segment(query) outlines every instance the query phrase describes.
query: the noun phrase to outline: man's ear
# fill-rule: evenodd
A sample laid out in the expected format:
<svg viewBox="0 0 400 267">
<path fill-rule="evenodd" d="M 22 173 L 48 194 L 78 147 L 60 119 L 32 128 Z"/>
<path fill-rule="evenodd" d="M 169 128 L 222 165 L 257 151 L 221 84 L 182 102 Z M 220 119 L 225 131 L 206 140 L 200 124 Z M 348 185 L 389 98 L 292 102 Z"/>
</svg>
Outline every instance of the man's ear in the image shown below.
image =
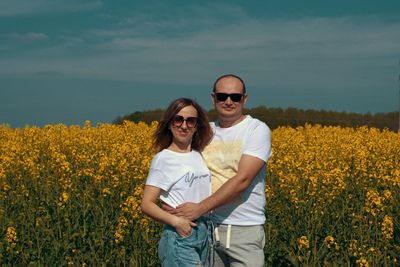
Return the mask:
<svg viewBox="0 0 400 267">
<path fill-rule="evenodd" d="M 244 95 L 243 98 L 244 96 L 243 103 L 244 104 L 246 104 L 248 97 L 248 95 Z"/>
<path fill-rule="evenodd" d="M 215 96 L 214 98 L 215 94 L 213 93 L 211 93 L 211 99 L 214 106 L 215 104 Z"/>
</svg>

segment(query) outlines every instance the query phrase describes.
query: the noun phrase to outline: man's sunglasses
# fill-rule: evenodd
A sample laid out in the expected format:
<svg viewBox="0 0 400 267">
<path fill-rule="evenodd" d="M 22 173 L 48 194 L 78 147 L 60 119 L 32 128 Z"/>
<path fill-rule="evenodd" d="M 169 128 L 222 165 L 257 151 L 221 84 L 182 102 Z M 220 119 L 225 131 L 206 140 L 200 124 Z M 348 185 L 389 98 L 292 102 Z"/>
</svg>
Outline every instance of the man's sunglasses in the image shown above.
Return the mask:
<svg viewBox="0 0 400 267">
<path fill-rule="evenodd" d="M 214 94 L 216 98 L 216 99 L 218 102 L 222 102 L 226 101 L 228 97 L 234 102 L 240 102 L 242 99 L 244 95 L 245 94 L 235 93 L 231 94 L 223 93 L 216 93 Z"/>
<path fill-rule="evenodd" d="M 192 128 L 196 127 L 198 120 L 198 118 L 196 117 L 190 117 L 184 118 L 184 117 L 179 115 L 175 115 L 172 119 L 171 121 L 173 126 L 175 127 L 179 127 L 182 126 L 183 122 L 186 122 L 186 126 L 189 128 Z"/>
</svg>

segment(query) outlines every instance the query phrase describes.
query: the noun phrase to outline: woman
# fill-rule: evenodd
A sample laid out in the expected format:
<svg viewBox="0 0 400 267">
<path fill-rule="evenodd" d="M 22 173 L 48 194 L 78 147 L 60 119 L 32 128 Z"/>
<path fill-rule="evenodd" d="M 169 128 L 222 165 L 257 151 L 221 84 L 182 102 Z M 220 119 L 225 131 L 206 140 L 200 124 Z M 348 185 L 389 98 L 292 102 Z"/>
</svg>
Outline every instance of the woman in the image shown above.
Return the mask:
<svg viewBox="0 0 400 267">
<path fill-rule="evenodd" d="M 154 145 L 158 153 L 153 158 L 143 194 L 141 207 L 143 212 L 155 220 L 165 224 L 164 230 L 160 241 L 158 255 L 162 266 L 200 266 L 205 264 L 209 247 L 208 238 L 207 218 L 203 216 L 194 222 L 173 215 L 161 209 L 157 204 L 158 198 L 163 202 L 174 208 L 185 202 L 199 202 L 209 196 L 211 192 L 211 176 L 200 153 L 209 142 L 212 136 L 212 132 L 205 111 L 192 99 L 181 98 L 172 102 L 167 109 L 155 133 Z"/>
</svg>

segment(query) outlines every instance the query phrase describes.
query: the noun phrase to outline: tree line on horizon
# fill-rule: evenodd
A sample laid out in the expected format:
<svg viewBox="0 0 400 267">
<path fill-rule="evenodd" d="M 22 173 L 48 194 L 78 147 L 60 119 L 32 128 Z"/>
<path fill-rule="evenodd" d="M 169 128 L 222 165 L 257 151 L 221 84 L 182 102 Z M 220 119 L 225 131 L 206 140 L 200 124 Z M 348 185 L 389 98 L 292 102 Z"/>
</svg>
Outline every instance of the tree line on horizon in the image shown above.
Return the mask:
<svg viewBox="0 0 400 267">
<path fill-rule="evenodd" d="M 309 109 L 305 110 L 293 107 L 289 107 L 285 109 L 279 108 L 270 108 L 263 106 L 259 106 L 257 107 L 244 109 L 244 114 L 248 114 L 255 118 L 259 119 L 267 124 L 272 130 L 280 126 L 290 126 L 294 128 L 300 126 L 304 126 L 305 124 L 329 126 L 356 127 L 365 126 L 377 128 L 382 130 L 386 128 L 392 131 L 396 131 L 399 130 L 399 114 L 396 112 L 392 112 L 371 114 L 353 113 L 322 110 L 315 110 Z M 136 122 L 142 121 L 146 123 L 150 123 L 153 121 L 160 121 L 163 115 L 164 111 L 163 109 L 153 109 L 155 110 L 137 111 L 127 115 L 117 117 L 113 122 L 115 124 L 120 124 L 125 120 Z M 207 112 L 211 122 L 217 118 L 216 111 L 212 109 Z"/>
</svg>

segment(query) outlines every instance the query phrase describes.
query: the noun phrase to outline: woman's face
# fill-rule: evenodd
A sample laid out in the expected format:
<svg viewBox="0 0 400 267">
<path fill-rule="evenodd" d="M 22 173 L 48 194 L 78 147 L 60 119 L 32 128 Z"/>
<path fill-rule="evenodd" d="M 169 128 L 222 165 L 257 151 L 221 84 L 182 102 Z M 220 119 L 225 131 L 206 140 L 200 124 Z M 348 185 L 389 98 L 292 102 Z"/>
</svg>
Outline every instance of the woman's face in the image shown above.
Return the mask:
<svg viewBox="0 0 400 267">
<path fill-rule="evenodd" d="M 172 119 L 170 123 L 170 129 L 172 133 L 173 137 L 172 142 L 181 147 L 185 147 L 190 146 L 193 136 L 197 129 L 197 125 L 198 115 L 197 110 L 192 106 L 186 106 L 179 111 Z"/>
</svg>

